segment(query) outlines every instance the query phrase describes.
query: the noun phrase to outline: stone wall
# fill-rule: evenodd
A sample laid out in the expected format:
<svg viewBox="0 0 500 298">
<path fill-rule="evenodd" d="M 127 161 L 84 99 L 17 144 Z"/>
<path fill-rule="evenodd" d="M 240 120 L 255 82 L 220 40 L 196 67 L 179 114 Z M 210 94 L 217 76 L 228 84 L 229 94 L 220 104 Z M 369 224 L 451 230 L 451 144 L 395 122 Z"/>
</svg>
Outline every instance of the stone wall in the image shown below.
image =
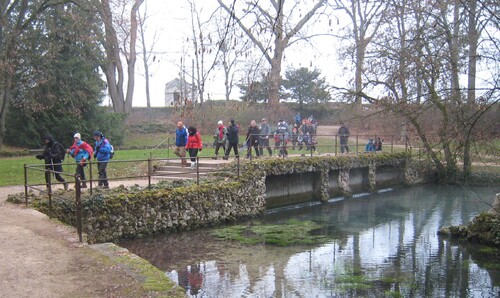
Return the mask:
<svg viewBox="0 0 500 298">
<path fill-rule="evenodd" d="M 403 154 L 372 154 L 356 156 L 273 159 L 259 159 L 241 164 L 241 173 L 239 181 L 235 175 L 236 171 L 229 167 L 225 176 L 200 185 L 166 189 L 146 190 L 138 192 L 124 193 L 109 192 L 99 193 L 83 201 L 83 228 L 89 243 L 112 241 L 122 238 L 140 237 L 146 235 L 192 229 L 222 223 L 234 222 L 243 219 L 261 215 L 266 210 L 266 177 L 299 177 L 303 174 L 312 174 L 317 178 L 309 181 L 318 185 L 312 187 L 320 190 L 316 194 L 320 200 L 328 200 L 332 173 L 338 180 L 336 184 L 346 193 L 350 192 L 349 171 L 353 169 L 366 168 L 369 190 L 376 186 L 376 167 L 394 167 L 405 171 L 407 156 Z M 54 216 L 67 223 L 75 225 L 75 210 L 73 202 L 53 200 Z"/>
<path fill-rule="evenodd" d="M 258 163 L 266 177 L 266 205 L 273 207 L 318 200 L 325 201 L 336 196 L 350 196 L 354 193 L 365 192 L 373 192 L 378 189 L 405 184 L 412 185 L 425 182 L 425 168 L 418 163 L 409 162 L 407 157 L 403 154 L 366 154 L 368 155 L 331 157 L 327 156 L 308 158 L 291 158 L 281 161 L 278 165 L 274 160 L 267 168 L 265 162 Z M 406 169 L 409 165 L 413 169 Z"/>
</svg>

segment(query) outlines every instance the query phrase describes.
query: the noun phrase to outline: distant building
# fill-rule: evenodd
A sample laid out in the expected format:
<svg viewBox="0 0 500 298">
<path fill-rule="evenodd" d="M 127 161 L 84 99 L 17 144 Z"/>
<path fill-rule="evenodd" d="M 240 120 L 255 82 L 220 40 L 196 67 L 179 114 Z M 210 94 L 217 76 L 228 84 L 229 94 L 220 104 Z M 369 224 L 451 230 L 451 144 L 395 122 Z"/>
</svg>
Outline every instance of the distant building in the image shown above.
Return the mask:
<svg viewBox="0 0 500 298">
<path fill-rule="evenodd" d="M 178 78 L 176 78 L 171 81 L 165 84 L 165 107 L 178 106 L 183 106 L 186 104 L 186 100 L 192 102 L 193 100 L 193 85 L 186 82 Z M 195 87 L 194 91 L 196 91 Z"/>
</svg>

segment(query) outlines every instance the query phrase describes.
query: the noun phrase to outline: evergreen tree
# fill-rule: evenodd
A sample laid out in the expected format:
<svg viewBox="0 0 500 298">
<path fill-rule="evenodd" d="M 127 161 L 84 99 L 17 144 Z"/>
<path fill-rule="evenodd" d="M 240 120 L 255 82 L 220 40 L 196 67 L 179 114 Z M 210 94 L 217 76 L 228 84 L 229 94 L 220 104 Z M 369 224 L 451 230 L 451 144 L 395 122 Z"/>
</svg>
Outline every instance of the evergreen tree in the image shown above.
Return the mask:
<svg viewBox="0 0 500 298">
<path fill-rule="evenodd" d="M 310 70 L 304 67 L 297 69 L 288 69 L 285 74 L 285 79 L 283 82 L 284 87 L 288 90 L 287 98 L 293 101 L 297 101 L 302 109 L 304 103 L 313 103 L 326 102 L 332 99 L 328 89 L 328 85 L 326 82 L 325 78 L 320 78 L 321 72 L 316 69 Z"/>
<path fill-rule="evenodd" d="M 94 34 L 98 35 L 100 29 L 96 26 L 92 15 L 79 10 L 74 5 L 65 5 L 47 9 L 34 24 L 31 30 L 20 36 L 22 40 L 20 54 L 23 58 L 16 76 L 16 84 L 13 91 L 13 99 L 11 109 L 7 119 L 7 126 L 6 143 L 21 146 L 38 146 L 42 135 L 48 132 L 52 133 L 55 138 L 67 144 L 71 142 L 73 133 L 77 131 L 90 138 L 93 129 L 106 130 L 110 127 L 97 127 L 107 120 L 98 118 L 108 117 L 103 113 L 103 107 L 99 106 L 103 98 L 103 90 L 105 85 L 98 72 L 98 63 L 101 53 L 89 39 L 95 38 Z M 116 120 L 120 120 L 121 116 L 112 116 Z"/>
</svg>

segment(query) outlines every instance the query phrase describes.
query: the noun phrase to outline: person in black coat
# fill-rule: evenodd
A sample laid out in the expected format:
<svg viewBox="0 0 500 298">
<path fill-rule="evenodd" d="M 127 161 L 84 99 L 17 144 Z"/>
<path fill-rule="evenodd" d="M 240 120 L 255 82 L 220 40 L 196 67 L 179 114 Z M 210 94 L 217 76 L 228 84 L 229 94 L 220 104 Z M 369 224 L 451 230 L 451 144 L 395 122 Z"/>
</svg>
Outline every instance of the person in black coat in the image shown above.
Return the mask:
<svg viewBox="0 0 500 298">
<path fill-rule="evenodd" d="M 238 134 L 239 130 L 239 126 L 236 124 L 234 119 L 230 119 L 230 124 L 227 128 L 227 135 L 228 147 L 225 153 L 224 160 L 227 160 L 232 149 L 234 150 L 235 156 L 238 156 L 238 147 L 239 139 Z"/>
<path fill-rule="evenodd" d="M 259 145 L 259 138 L 260 130 L 258 126 L 257 125 L 255 120 L 251 120 L 251 122 L 246 135 L 247 144 L 247 153 L 246 158 L 250 158 L 252 154 L 252 146 L 255 150 L 257 158 L 258 157 L 260 156 Z"/>
<path fill-rule="evenodd" d="M 45 161 L 45 168 L 58 172 L 63 172 L 62 164 L 64 157 L 65 153 L 65 149 L 63 145 L 55 141 L 51 134 L 46 134 L 44 137 L 44 141 L 46 145 L 42 154 L 36 155 L 36 158 Z M 54 173 L 56 180 L 63 183 L 65 191 L 68 187 L 68 184 L 62 176 L 58 173 Z M 45 172 L 45 178 L 47 185 L 50 177 L 50 172 Z"/>
</svg>

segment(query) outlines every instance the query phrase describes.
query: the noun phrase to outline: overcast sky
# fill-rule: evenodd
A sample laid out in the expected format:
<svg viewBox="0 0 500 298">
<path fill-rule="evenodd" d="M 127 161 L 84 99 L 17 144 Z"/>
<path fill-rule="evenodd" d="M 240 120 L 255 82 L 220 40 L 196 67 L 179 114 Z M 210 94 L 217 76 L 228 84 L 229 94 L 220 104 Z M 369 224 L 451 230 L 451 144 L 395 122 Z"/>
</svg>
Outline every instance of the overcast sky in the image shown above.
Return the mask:
<svg viewBox="0 0 500 298">
<path fill-rule="evenodd" d="M 153 51 L 157 52 L 155 62 L 150 65 L 150 90 L 152 106 L 164 106 L 164 84 L 177 77 L 180 71 L 179 64 L 183 51 L 187 52 L 190 45 L 188 38 L 192 37 L 190 14 L 187 1 L 183 0 L 179 1 L 147 0 L 143 5 L 147 8 L 149 16 L 147 23 L 147 42 L 151 42 L 155 31 L 160 36 Z M 289 67 L 315 67 L 321 70 L 329 83 L 336 83 L 340 80 L 345 80 L 335 52 L 335 40 L 331 37 L 314 39 L 315 49 L 304 44 L 296 44 L 284 52 L 286 57 L 282 68 L 283 72 Z M 136 81 L 133 106 L 146 106 L 145 83 L 143 73 L 142 60 L 138 59 L 137 64 Z M 210 94 L 210 99 L 224 99 L 224 92 L 223 71 L 218 71 L 215 79 L 207 83 L 206 92 Z M 202 9 L 202 18 L 213 11 L 218 5 L 216 0 L 196 1 L 197 8 Z M 231 95 L 231 99 L 238 99 L 240 95 L 239 88 L 235 87 Z M 187 56 L 186 60 L 190 61 L 192 56 Z"/>
</svg>

